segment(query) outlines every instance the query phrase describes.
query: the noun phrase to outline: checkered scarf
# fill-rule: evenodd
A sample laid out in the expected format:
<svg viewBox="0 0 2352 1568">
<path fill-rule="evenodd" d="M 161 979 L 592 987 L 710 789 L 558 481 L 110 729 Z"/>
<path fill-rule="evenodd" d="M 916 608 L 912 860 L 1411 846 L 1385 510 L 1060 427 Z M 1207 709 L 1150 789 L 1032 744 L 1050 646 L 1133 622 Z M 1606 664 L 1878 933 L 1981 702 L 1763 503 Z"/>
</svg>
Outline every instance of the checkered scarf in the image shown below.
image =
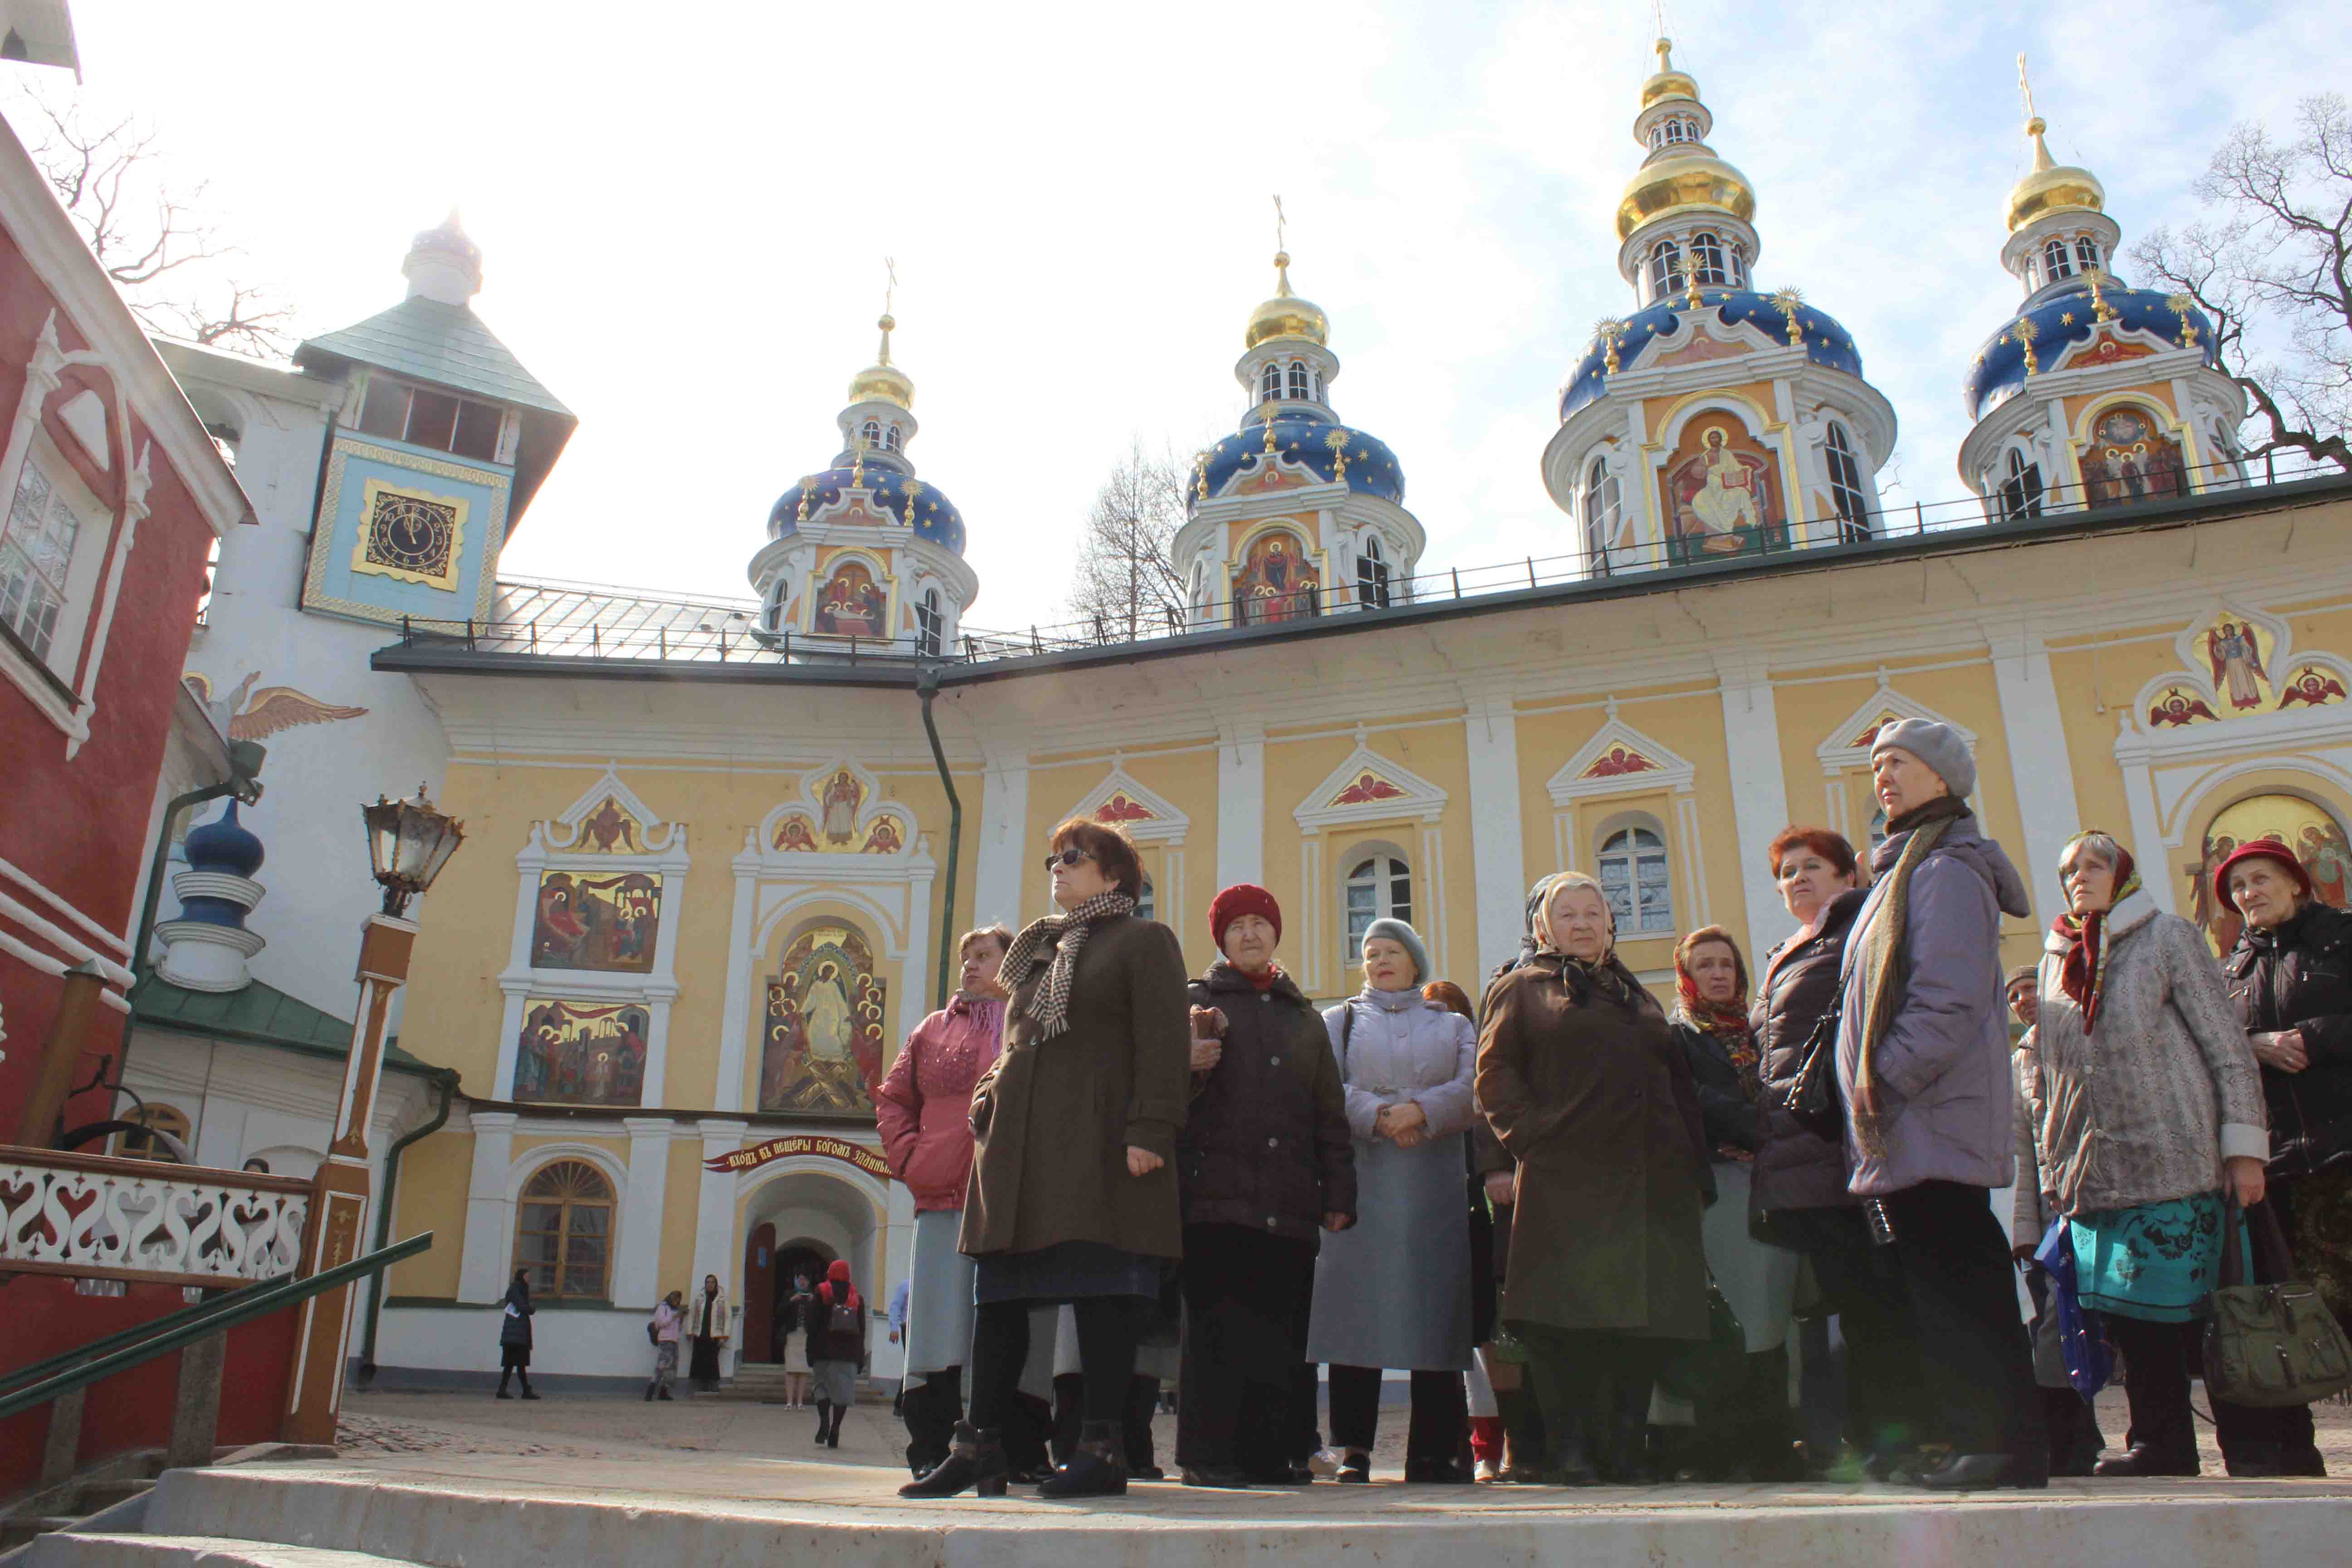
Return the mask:
<svg viewBox="0 0 2352 1568">
<path fill-rule="evenodd" d="M 1133 913 L 1137 900 L 1116 889 L 1088 899 L 1061 917 L 1045 917 L 1029 924 L 1018 934 L 1006 952 L 1000 968 L 999 984 L 1010 994 L 1043 962 L 1045 949 L 1055 946 L 1046 974 L 1031 997 L 1024 1011 L 1040 1025 L 1040 1038 L 1051 1038 L 1067 1030 L 1067 1010 L 1077 957 L 1092 924 L 1108 918 Z"/>
</svg>

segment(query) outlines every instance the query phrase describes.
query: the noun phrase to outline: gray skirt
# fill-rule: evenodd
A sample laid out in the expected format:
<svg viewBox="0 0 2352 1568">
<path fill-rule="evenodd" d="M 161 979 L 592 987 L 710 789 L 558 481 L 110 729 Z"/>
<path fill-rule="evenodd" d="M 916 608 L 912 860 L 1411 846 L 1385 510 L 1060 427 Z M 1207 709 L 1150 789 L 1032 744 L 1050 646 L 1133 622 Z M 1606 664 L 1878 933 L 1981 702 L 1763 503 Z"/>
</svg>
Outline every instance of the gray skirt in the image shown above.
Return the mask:
<svg viewBox="0 0 2352 1568">
<path fill-rule="evenodd" d="M 856 1394 L 857 1363 L 852 1361 L 823 1360 L 812 1364 L 814 1396 L 818 1400 L 839 1405 L 855 1405 Z"/>
<path fill-rule="evenodd" d="M 1122 1295 L 1157 1298 L 1176 1260 L 1128 1251 L 1097 1242 L 1069 1241 L 1032 1251 L 987 1253 L 975 1259 L 975 1299 L 978 1305 L 1016 1301 L 1037 1305 L 1059 1304 L 1083 1298 Z"/>
<path fill-rule="evenodd" d="M 1317 1258 L 1307 1353 L 1309 1362 L 1403 1370 L 1465 1370 L 1472 1364 L 1471 1272 L 1464 1136 L 1458 1132 L 1408 1150 L 1385 1140 L 1354 1142 L 1359 1220 L 1351 1229 L 1322 1236 Z"/>
<path fill-rule="evenodd" d="M 958 1251 L 961 1210 L 929 1210 L 916 1215 L 906 1330 L 906 1373 L 910 1376 L 923 1376 L 968 1363 L 974 1321 L 974 1261 Z"/>
<path fill-rule="evenodd" d="M 1702 1247 L 1709 1272 L 1742 1326 L 1748 1353 L 1777 1349 L 1786 1342 L 1801 1259 L 1801 1254 L 1753 1238 L 1748 1223 L 1752 1166 L 1747 1162 L 1719 1161 L 1712 1165 L 1719 1196 L 1702 1219 Z"/>
</svg>

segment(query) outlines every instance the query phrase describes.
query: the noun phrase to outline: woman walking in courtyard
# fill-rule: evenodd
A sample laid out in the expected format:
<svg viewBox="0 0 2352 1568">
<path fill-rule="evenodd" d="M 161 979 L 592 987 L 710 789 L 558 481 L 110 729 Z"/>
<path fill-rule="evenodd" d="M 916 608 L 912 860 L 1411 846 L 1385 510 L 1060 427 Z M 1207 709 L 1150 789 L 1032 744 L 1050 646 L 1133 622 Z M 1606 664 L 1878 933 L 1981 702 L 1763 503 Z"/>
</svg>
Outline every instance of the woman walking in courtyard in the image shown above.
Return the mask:
<svg viewBox="0 0 2352 1568">
<path fill-rule="evenodd" d="M 868 1315 L 864 1300 L 854 1285 L 848 1261 L 838 1258 L 830 1264 L 826 1279 L 816 1287 L 808 1333 L 809 1353 L 819 1419 L 815 1441 L 821 1446 L 838 1448 L 842 1423 L 856 1400 L 857 1377 L 868 1360 Z"/>
<path fill-rule="evenodd" d="M 656 1305 L 651 1325 L 656 1357 L 653 1373 L 645 1394 L 646 1401 L 672 1401 L 671 1387 L 677 1371 L 679 1337 L 684 1320 L 681 1291 L 673 1290 Z"/>
<path fill-rule="evenodd" d="M 1000 974 L 1010 992 L 1003 1051 L 973 1092 L 975 1164 L 961 1230 L 961 1249 L 976 1259 L 971 1405 L 947 1459 L 901 1495 L 939 1498 L 971 1488 L 1001 1496 L 1008 1475 L 1001 1436 L 1028 1354 L 1033 1305 L 1073 1304 L 1083 1363 L 1084 1416 L 1078 1452 L 1040 1489 L 1049 1499 L 1123 1493 L 1127 1486 L 1122 1423 L 1139 1336 L 1182 1249 L 1176 1173 L 1170 1163 L 1187 1109 L 1189 1065 L 1186 984 L 1180 944 L 1167 927 L 1134 915 L 1143 872 L 1132 843 L 1115 827 L 1076 817 L 1056 827 L 1046 863 L 1060 915 L 1034 921 L 1013 941 Z"/>
<path fill-rule="evenodd" d="M 499 1339 L 501 1352 L 501 1374 L 495 1398 L 505 1399 L 514 1397 L 508 1391 L 509 1377 L 520 1378 L 521 1397 L 527 1401 L 540 1398 L 530 1386 L 528 1373 L 533 1339 L 531 1321 L 535 1310 L 531 1303 L 528 1270 L 518 1268 L 503 1301 Z"/>
</svg>

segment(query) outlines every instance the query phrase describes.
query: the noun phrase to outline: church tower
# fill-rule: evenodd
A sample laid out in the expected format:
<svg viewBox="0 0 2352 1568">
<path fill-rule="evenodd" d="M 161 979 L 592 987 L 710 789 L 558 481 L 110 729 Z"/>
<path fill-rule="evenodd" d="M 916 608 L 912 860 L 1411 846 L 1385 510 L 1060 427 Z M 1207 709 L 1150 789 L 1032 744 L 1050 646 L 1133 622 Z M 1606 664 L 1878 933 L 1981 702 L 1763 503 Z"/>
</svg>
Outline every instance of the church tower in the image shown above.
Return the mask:
<svg viewBox="0 0 2352 1568">
<path fill-rule="evenodd" d="M 761 602 L 761 628 L 772 642 L 811 653 L 857 647 L 937 658 L 954 647 L 962 614 L 978 596 L 978 577 L 962 558 L 966 531 L 959 510 L 944 493 L 918 477 L 906 449 L 917 432 L 912 379 L 891 361 L 891 335 L 897 325 L 885 302 L 877 361 L 854 376 L 837 422 L 843 445 L 827 468 L 802 478 L 776 501 L 768 520 L 769 542 L 752 558 L 747 573 Z"/>
<path fill-rule="evenodd" d="M 2048 510 L 2127 504 L 2242 482 L 2238 429 L 2246 414 L 2243 394 L 2219 368 L 2210 322 L 2188 297 L 2130 288 L 2109 270 L 2121 228 L 2104 210 L 2105 188 L 2087 169 L 2055 163 L 2045 142 L 2046 121 L 2034 113 L 2021 55 L 2018 63 L 2033 165 L 2011 191 L 2001 262 L 2025 290 L 2023 304 L 1984 342 L 1964 378 L 1964 401 L 1973 426 L 1961 446 L 1959 473 L 1998 521 L 2042 514 Z"/>
<path fill-rule="evenodd" d="M 482 287 L 482 255 L 452 212 L 442 225 L 416 236 L 402 268 L 409 285 L 404 301 L 362 322 L 299 344 L 294 362 L 311 374 L 343 383 L 346 394 L 330 436 L 300 600 L 302 608 L 397 625 L 409 620 L 435 626 L 490 619 L 498 555 L 570 437 L 577 420 L 493 335 L 468 303 Z"/>
<path fill-rule="evenodd" d="M 1423 525 L 1402 505 L 1405 484 L 1396 458 L 1384 442 L 1339 421 L 1328 399 L 1329 384 L 1341 371 L 1324 311 L 1291 290 L 1288 251 L 1277 248 L 1276 293 L 1251 312 L 1234 374 L 1250 401 L 1234 435 L 1195 455 L 1188 488 L 1186 521 L 1172 542 L 1171 559 L 1186 583 L 1186 623 L 1193 627 L 1268 624 L 1347 609 L 1384 607 L 1409 597 L 1411 577 L 1426 542 Z"/>
<path fill-rule="evenodd" d="M 1852 335 L 1792 288 L 1759 292 L 1751 271 L 1762 250 L 1753 185 L 1708 143 L 1715 124 L 1693 77 L 1673 65 L 1670 40 L 1659 39 L 1659 69 L 1643 83 L 1632 133 L 1646 157 L 1626 187 L 1616 217 L 1620 273 L 1636 294 L 1633 311 L 1598 322 L 1590 352 L 1570 374 L 1559 395 L 1560 427 L 1544 452 L 1545 484 L 1556 504 L 1576 521 L 1577 551 L 1590 574 L 1725 559 L 1873 536 L 1882 510 L 1874 475 L 1895 447 L 1897 422 L 1889 402 L 1866 382 Z"/>
</svg>

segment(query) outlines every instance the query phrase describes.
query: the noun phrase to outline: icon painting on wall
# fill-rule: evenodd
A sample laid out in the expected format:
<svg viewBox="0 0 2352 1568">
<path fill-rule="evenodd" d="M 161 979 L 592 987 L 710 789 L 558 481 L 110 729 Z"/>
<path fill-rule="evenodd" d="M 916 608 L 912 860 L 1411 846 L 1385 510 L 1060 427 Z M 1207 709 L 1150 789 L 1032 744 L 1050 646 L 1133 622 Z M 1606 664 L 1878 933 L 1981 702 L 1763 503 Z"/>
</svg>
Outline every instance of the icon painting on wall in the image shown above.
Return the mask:
<svg viewBox="0 0 2352 1568">
<path fill-rule="evenodd" d="M 866 565 L 852 560 L 841 564 L 818 594 L 811 628 L 817 632 L 842 636 L 877 637 L 887 635 L 887 597 Z"/>
<path fill-rule="evenodd" d="M 2082 468 L 2090 506 L 2095 507 L 2126 504 L 2184 494 L 2182 454 L 2179 443 L 2164 435 L 2155 416 L 2144 407 L 2125 405 L 2101 415 L 2093 428 L 2091 441 L 2082 453 Z"/>
<path fill-rule="evenodd" d="M 2270 677 L 2264 656 L 2273 649 L 2270 636 L 2250 619 L 2225 614 L 2198 639 L 2210 663 L 2214 686 L 2233 710 L 2251 710 L 2263 707 Z"/>
<path fill-rule="evenodd" d="M 647 1009 L 640 1004 L 597 1005 L 581 1002 L 532 998 L 527 1001 L 515 1068 L 514 1100 L 634 1108 L 641 1103 L 650 1022 Z"/>
<path fill-rule="evenodd" d="M 1264 534 L 1251 543 L 1234 582 L 1234 599 L 1236 623 L 1249 625 L 1270 624 L 1304 618 L 1315 613 L 1315 595 L 1320 585 L 1302 540 L 1288 530 L 1277 529 Z"/>
<path fill-rule="evenodd" d="M 801 929 L 787 944 L 779 973 L 768 984 L 758 1104 L 762 1110 L 872 1117 L 874 1091 L 883 1072 L 886 985 L 875 973 L 871 949 L 861 932 L 843 923 L 821 920 Z"/>
<path fill-rule="evenodd" d="M 645 872 L 599 878 L 578 872 L 551 871 L 541 876 L 531 947 L 533 967 L 643 973 L 651 972 L 655 961 L 661 897 L 660 879 Z"/>
<path fill-rule="evenodd" d="M 1678 453 L 1661 476 L 1670 539 L 1683 542 L 1675 556 L 1686 560 L 1693 552 L 1710 558 L 1761 549 L 1785 542 L 1785 521 L 1778 506 L 1779 473 L 1777 458 L 1734 421 L 1718 417 L 1697 421 L 1685 430 Z"/>
<path fill-rule="evenodd" d="M 2217 954 L 2227 954 L 2235 944 L 2244 923 L 2241 917 L 2213 896 L 2211 871 L 2235 849 L 2256 839 L 2269 838 L 2293 848 L 2311 880 L 2317 900 L 2342 909 L 2352 893 L 2352 841 L 2332 814 L 2304 796 L 2268 793 L 2239 802 L 2218 814 L 2206 832 L 2201 859 L 2186 869 L 2193 884 L 2189 890 L 2190 916 L 2204 931 Z"/>
</svg>

